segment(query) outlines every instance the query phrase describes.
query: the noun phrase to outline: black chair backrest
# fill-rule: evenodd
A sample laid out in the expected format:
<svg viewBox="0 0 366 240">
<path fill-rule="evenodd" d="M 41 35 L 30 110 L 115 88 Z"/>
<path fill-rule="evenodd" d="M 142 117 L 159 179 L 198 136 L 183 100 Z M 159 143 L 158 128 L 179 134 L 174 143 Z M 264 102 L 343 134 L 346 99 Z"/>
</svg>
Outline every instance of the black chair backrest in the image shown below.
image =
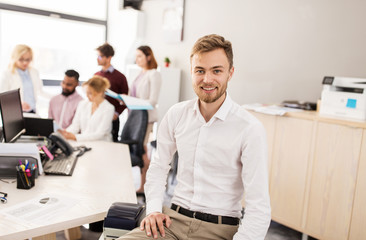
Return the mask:
<svg viewBox="0 0 366 240">
<path fill-rule="evenodd" d="M 148 115 L 147 110 L 131 110 L 122 131 L 121 138 L 120 142 L 129 144 L 132 163 L 132 166 L 138 166 L 142 167 L 143 165 L 142 155 L 144 154 L 144 140 L 148 123 Z M 135 145 L 130 143 L 135 142 Z"/>
</svg>

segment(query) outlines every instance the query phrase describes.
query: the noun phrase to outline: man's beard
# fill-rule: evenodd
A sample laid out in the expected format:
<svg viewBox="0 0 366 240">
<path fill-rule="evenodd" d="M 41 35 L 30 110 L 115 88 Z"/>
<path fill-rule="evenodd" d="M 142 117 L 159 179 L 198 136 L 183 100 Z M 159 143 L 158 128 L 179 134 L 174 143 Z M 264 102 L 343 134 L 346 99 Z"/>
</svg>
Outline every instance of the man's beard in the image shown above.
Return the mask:
<svg viewBox="0 0 366 240">
<path fill-rule="evenodd" d="M 195 91 L 197 96 L 198 96 L 200 100 L 206 103 L 212 103 L 219 99 L 223 94 L 225 94 L 227 88 L 227 84 L 224 85 L 220 87 L 222 88 L 218 87 L 217 86 L 216 93 L 217 94 L 207 94 L 202 91 L 201 87 L 211 87 L 209 86 L 194 86 L 194 91 Z"/>
<path fill-rule="evenodd" d="M 62 95 L 66 96 L 66 97 L 74 93 L 75 91 L 75 89 L 72 91 L 71 92 L 63 89 L 62 91 Z"/>
</svg>

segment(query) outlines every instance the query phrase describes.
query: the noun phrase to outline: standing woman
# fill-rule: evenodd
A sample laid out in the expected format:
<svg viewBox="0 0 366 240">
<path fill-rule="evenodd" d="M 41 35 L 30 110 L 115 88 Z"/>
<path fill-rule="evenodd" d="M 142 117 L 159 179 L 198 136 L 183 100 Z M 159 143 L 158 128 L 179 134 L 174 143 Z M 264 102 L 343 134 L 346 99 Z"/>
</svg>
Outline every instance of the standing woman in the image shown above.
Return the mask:
<svg viewBox="0 0 366 240">
<path fill-rule="evenodd" d="M 36 105 L 37 97 L 41 95 L 48 97 L 47 95 L 42 93 L 42 89 L 43 85 L 42 80 L 40 79 L 38 71 L 29 66 L 33 59 L 33 52 L 31 48 L 26 45 L 20 44 L 15 47 L 12 54 L 10 63 L 8 69 L 2 74 L 0 82 L 0 92 L 2 92 L 20 88 L 20 92 L 23 112 L 27 112 L 36 113 Z"/>
<path fill-rule="evenodd" d="M 132 83 L 130 87 L 130 91 L 129 95 L 135 97 L 147 100 L 155 108 L 148 111 L 148 117 L 149 121 L 145 138 L 144 142 L 145 152 L 143 156 L 144 165 L 141 171 L 141 184 L 140 189 L 137 190 L 137 193 L 144 192 L 144 186 L 146 179 L 146 173 L 150 163 L 146 153 L 148 139 L 154 123 L 158 120 L 158 113 L 156 108 L 159 96 L 160 89 L 161 85 L 161 77 L 160 73 L 156 71 L 157 65 L 153 52 L 149 46 L 140 46 L 136 51 L 136 64 L 143 69 L 138 76 Z"/>
<path fill-rule="evenodd" d="M 90 79 L 82 84 L 86 91 L 87 100 L 82 100 L 78 105 L 75 115 L 71 124 L 66 130 L 59 130 L 60 133 L 67 139 L 79 141 L 92 141 L 97 140 L 112 141 L 112 133 L 111 135 L 113 115 L 115 111 L 114 106 L 104 99 L 104 93 L 110 86 L 108 79 L 100 76 L 95 75 Z"/>
</svg>

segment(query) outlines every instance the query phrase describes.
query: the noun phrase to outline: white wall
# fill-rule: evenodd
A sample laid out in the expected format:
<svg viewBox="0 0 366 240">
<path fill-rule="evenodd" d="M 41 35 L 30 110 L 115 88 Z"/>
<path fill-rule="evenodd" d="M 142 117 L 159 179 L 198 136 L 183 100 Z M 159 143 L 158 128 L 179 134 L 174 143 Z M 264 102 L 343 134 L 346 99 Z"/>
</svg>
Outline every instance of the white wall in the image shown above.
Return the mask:
<svg viewBox="0 0 366 240">
<path fill-rule="evenodd" d="M 141 45 L 144 37 L 144 32 L 145 23 L 144 12 L 140 11 L 136 11 L 132 9 L 120 9 L 119 0 L 109 0 L 108 15 L 108 23 L 107 40 L 113 47 L 115 51 L 115 55 L 112 59 L 112 65 L 117 69 L 123 73 L 127 72 L 126 71 L 126 65 L 134 63 L 135 57 L 136 48 Z"/>
<path fill-rule="evenodd" d="M 195 96 L 191 86 L 189 56 L 191 48 L 198 38 L 206 34 L 215 33 L 223 35 L 233 43 L 235 74 L 229 85 L 229 94 L 240 104 L 256 102 L 278 103 L 284 100 L 293 100 L 316 101 L 320 96 L 322 79 L 325 75 L 358 77 L 366 78 L 366 1 L 360 0 L 306 0 L 279 0 L 275 1 L 267 0 L 186 0 L 185 6 L 184 35 L 183 42 L 176 44 L 164 44 L 162 37 L 162 10 L 169 0 L 145 0 L 142 7 L 146 17 L 144 43 L 152 46 L 160 65 L 166 55 L 171 58 L 173 67 L 182 68 L 181 92 L 180 96 L 181 100 L 189 99 Z"/>
</svg>

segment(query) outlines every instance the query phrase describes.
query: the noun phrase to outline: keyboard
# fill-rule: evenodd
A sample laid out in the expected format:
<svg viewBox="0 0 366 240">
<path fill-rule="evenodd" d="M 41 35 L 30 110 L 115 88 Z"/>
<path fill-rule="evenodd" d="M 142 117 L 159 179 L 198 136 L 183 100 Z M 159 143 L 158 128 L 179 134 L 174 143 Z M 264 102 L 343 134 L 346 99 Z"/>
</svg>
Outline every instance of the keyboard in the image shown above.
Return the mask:
<svg viewBox="0 0 366 240">
<path fill-rule="evenodd" d="M 62 155 L 58 157 L 48 161 L 43 165 L 45 174 L 50 175 L 59 175 L 72 176 L 77 160 L 79 151 L 75 151 L 69 156 Z"/>
</svg>

